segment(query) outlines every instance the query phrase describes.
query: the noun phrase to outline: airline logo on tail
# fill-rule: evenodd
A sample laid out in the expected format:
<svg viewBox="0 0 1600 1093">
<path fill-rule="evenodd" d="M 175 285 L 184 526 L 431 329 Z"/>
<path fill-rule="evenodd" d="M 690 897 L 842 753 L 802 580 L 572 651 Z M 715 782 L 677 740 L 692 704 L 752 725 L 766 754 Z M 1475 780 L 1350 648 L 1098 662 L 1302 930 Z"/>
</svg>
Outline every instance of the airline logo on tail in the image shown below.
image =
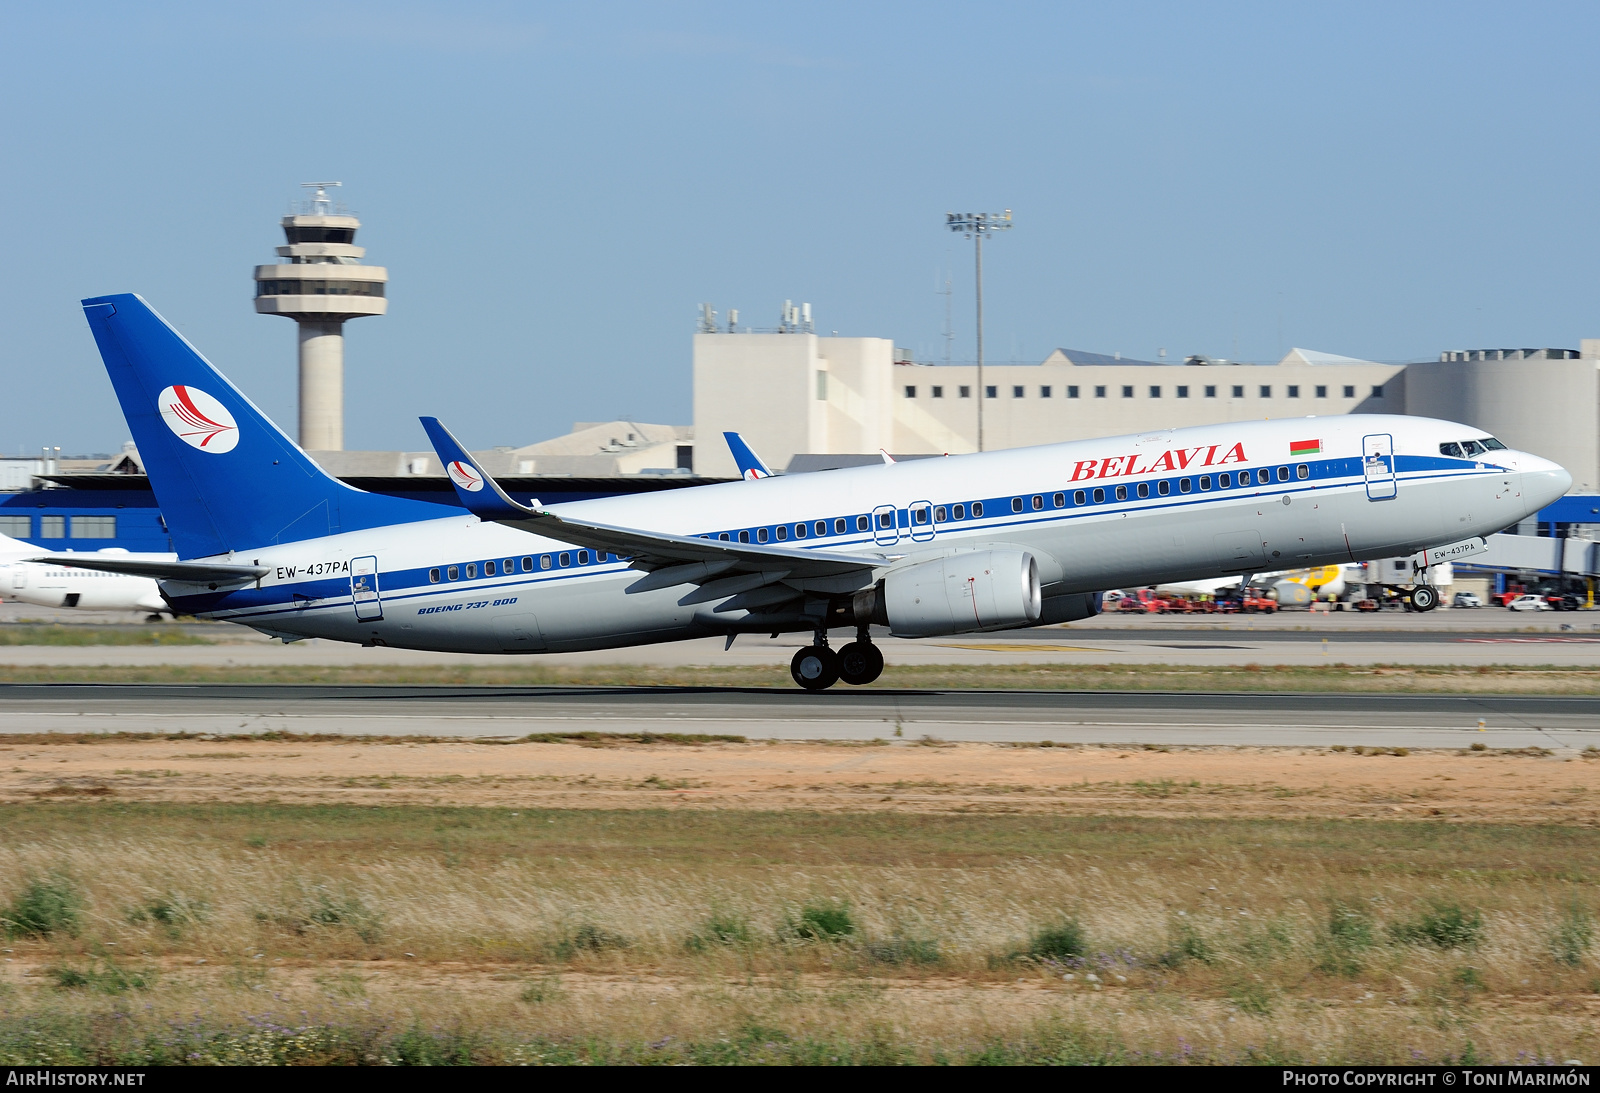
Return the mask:
<svg viewBox="0 0 1600 1093">
<path fill-rule="evenodd" d="M 480 474 L 472 466 L 460 460 L 448 463 L 447 472 L 452 481 L 462 489 L 471 492 L 478 492 L 484 488 L 484 483 Z"/>
<path fill-rule="evenodd" d="M 234 450 L 240 435 L 235 419 L 221 403 L 202 390 L 191 386 L 178 385 L 165 388 L 159 396 L 158 403 L 162 418 L 172 432 L 190 446 L 211 454 L 221 454 Z"/>
</svg>

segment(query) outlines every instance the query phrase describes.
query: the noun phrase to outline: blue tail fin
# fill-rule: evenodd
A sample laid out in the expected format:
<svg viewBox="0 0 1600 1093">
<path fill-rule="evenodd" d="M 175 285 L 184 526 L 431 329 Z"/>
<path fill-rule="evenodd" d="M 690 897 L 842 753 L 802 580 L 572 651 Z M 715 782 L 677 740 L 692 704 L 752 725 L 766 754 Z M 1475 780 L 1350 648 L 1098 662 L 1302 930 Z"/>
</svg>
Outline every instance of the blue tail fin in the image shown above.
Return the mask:
<svg viewBox="0 0 1600 1093">
<path fill-rule="evenodd" d="M 119 294 L 83 300 L 85 313 L 180 558 L 198 558 L 380 526 L 438 518 L 442 510 L 428 503 L 365 493 L 330 477 L 138 295 Z"/>
<path fill-rule="evenodd" d="M 723 435 L 742 477 L 749 480 L 772 477 L 773 473 L 738 432 L 726 431 Z"/>
</svg>

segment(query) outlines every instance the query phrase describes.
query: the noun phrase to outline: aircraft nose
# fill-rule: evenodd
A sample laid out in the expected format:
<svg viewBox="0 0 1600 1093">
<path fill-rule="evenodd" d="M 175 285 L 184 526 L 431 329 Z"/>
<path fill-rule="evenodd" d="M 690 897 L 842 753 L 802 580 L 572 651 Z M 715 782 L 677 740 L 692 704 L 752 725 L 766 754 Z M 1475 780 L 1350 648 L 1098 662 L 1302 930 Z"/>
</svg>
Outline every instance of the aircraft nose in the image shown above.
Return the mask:
<svg viewBox="0 0 1600 1093">
<path fill-rule="evenodd" d="M 1554 462 L 1535 456 L 1525 456 L 1521 459 L 1524 495 L 1531 512 L 1544 508 L 1563 497 L 1571 487 L 1573 480 L 1569 471 Z"/>
</svg>

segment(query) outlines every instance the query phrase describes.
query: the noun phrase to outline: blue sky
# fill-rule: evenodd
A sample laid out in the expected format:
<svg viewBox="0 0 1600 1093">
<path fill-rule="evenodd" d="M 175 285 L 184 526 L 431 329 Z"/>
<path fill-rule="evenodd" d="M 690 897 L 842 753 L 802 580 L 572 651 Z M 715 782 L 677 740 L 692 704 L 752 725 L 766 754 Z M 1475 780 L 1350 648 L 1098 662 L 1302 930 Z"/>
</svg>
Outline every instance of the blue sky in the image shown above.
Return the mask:
<svg viewBox="0 0 1600 1093">
<path fill-rule="evenodd" d="M 890 337 L 927 359 L 942 359 L 942 270 L 952 274 L 957 360 L 973 355 L 971 244 L 942 230 L 946 210 L 1015 210 L 1016 227 L 985 253 L 989 359 L 1038 360 L 1058 345 L 1143 357 L 1196 353 L 1273 361 L 1292 345 L 1389 361 L 1432 356 L 1445 347 L 1574 345 L 1596 335 L 1597 84 L 1589 72 L 1600 7 L 1576 4 L 639 4 L 7 4 L 0 8 L 0 188 L 9 221 L 0 279 L 0 451 L 108 450 L 127 436 L 76 301 L 101 292 L 140 291 L 281 423 L 294 429 L 294 325 L 252 312 L 250 272 L 282 239 L 275 224 L 306 179 L 342 179 L 371 261 L 391 269 L 391 314 L 347 326 L 347 447 L 422 448 L 418 414 L 438 413 L 473 447 L 541 440 L 580 420 L 690 421 L 690 341 L 700 301 L 771 326 L 784 299 L 811 301 L 820 331 Z"/>
</svg>

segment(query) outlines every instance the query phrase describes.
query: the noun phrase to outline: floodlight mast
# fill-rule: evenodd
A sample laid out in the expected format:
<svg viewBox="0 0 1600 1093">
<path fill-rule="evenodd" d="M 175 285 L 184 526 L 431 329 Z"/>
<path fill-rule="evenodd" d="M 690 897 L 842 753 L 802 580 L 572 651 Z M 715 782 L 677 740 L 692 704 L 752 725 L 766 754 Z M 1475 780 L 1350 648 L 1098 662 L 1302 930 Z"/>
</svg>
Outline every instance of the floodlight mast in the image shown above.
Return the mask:
<svg viewBox="0 0 1600 1093">
<path fill-rule="evenodd" d="M 947 213 L 947 228 L 975 240 L 976 290 L 977 396 L 977 450 L 984 451 L 983 410 L 986 393 L 984 383 L 983 304 L 983 271 L 982 258 L 984 237 L 989 234 L 1010 229 L 1012 225 L 1012 213 L 1008 208 L 1003 214 L 981 213 Z"/>
</svg>

